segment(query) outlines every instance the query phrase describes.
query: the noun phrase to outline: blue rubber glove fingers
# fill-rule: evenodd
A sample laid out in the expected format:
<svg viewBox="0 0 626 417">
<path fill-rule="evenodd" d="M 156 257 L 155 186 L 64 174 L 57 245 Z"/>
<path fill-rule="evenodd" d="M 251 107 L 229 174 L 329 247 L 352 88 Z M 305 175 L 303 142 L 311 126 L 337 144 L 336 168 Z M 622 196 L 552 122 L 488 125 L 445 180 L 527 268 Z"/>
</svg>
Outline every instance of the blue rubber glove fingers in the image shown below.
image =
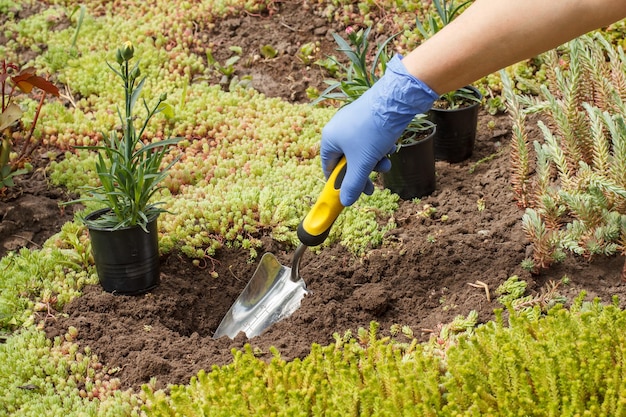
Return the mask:
<svg viewBox="0 0 626 417">
<path fill-rule="evenodd" d="M 343 205 L 348 206 L 354 203 L 362 193 L 371 194 L 374 189 L 368 175 L 374 170 L 383 172 L 389 170 L 390 163 L 386 156 L 394 151 L 397 140 L 411 120 L 419 113 L 425 113 L 439 96 L 424 83 L 408 73 L 401 61 L 401 56 L 397 55 L 388 62 L 385 74 L 357 100 L 340 109 L 323 130 L 320 151 L 324 173 L 327 178 L 340 158 L 345 155 L 347 160 L 347 170 L 341 187 L 340 198 Z"/>
<path fill-rule="evenodd" d="M 362 110 L 355 110 L 354 107 L 361 107 L 362 103 L 357 100 L 347 106 L 341 108 L 324 128 L 322 134 L 322 143 L 320 151 L 324 173 L 327 179 L 340 159 L 345 155 L 348 162 L 346 173 L 343 179 L 340 194 L 341 203 L 345 206 L 353 204 L 363 191 L 367 194 L 373 193 L 374 187 L 369 178 L 369 174 L 379 162 L 378 150 L 360 143 L 364 138 L 363 132 L 372 132 L 371 118 L 359 117 L 354 120 L 354 116 Z M 347 138 L 356 145 L 343 147 L 340 144 Z"/>
</svg>

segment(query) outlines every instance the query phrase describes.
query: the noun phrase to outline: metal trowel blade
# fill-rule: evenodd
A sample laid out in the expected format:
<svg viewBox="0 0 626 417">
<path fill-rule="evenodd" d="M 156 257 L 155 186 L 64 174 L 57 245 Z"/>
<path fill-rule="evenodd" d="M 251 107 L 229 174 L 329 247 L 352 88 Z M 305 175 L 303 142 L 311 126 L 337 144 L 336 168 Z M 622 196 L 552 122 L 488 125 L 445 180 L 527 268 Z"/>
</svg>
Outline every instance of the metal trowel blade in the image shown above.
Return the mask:
<svg viewBox="0 0 626 417">
<path fill-rule="evenodd" d="M 273 254 L 265 252 L 254 274 L 240 295 L 223 318 L 212 338 L 216 339 L 225 335 L 234 340 L 239 332 L 244 332 L 248 338 L 258 336 L 271 325 L 289 316 L 299 308 L 302 299 L 307 292 L 306 283 L 300 278 L 294 282 L 291 277 L 292 273 L 291 268 L 283 266 Z"/>
</svg>

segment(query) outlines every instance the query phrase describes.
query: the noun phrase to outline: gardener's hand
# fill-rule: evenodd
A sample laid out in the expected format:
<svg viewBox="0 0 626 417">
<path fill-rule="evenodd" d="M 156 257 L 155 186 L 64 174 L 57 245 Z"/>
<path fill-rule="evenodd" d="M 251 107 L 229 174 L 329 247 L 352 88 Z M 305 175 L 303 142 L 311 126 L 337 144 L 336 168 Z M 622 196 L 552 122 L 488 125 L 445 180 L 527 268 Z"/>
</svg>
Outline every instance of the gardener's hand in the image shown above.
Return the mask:
<svg viewBox="0 0 626 417">
<path fill-rule="evenodd" d="M 375 188 L 368 177 L 372 171 L 387 172 L 392 165 L 386 155 L 394 152 L 396 141 L 410 122 L 417 114 L 426 112 L 439 96 L 427 85 L 408 73 L 401 61 L 401 55 L 396 55 L 388 63 L 385 73 L 374 85 L 355 101 L 340 109 L 324 128 L 322 133 L 321 150 L 322 167 L 327 178 L 341 157 L 345 154 L 347 162 L 347 171 L 342 183 L 340 194 L 341 203 L 345 206 L 353 205 L 363 191 L 370 196 Z"/>
</svg>

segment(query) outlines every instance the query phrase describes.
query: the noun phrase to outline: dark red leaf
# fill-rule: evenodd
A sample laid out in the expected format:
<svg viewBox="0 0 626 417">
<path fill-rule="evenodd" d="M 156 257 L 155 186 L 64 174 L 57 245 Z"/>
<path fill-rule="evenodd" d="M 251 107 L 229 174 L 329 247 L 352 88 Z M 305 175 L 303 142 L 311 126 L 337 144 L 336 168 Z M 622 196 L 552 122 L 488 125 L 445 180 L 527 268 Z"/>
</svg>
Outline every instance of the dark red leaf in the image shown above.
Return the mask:
<svg viewBox="0 0 626 417">
<path fill-rule="evenodd" d="M 33 85 L 48 93 L 52 94 L 59 97 L 59 89 L 53 84 L 44 78 L 36 75 L 32 75 L 27 81 Z"/>
<path fill-rule="evenodd" d="M 35 68 L 31 67 L 26 67 L 28 68 L 23 68 L 18 75 L 34 75 L 35 73 Z"/>
<path fill-rule="evenodd" d="M 21 71 L 18 75 L 11 77 L 12 80 L 19 89 L 25 93 L 30 93 L 33 87 L 37 87 L 46 92 L 54 95 L 59 97 L 59 92 L 58 88 L 48 81 L 42 77 L 35 75 L 31 75 L 35 70 L 30 68 Z"/>
</svg>

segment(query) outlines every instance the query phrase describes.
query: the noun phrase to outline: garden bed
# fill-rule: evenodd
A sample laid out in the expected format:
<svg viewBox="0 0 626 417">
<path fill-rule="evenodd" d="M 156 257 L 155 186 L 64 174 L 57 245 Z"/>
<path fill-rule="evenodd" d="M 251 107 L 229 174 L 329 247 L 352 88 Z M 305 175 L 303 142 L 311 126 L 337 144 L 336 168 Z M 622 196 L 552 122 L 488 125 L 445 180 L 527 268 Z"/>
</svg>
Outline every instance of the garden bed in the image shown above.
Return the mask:
<svg viewBox="0 0 626 417">
<path fill-rule="evenodd" d="M 155 377 L 157 387 L 185 383 L 200 370 L 231 362 L 233 349 L 241 349 L 249 342 L 260 358 L 270 359 L 269 347 L 275 346 L 286 360 L 305 357 L 313 343 L 325 345 L 333 342 L 333 333 L 367 328 L 372 320 L 380 323 L 383 336 L 393 324 L 409 325 L 422 342 L 438 333 L 441 325 L 475 310 L 481 323 L 493 319 L 493 309 L 502 308 L 495 293 L 496 288 L 514 274 L 527 282 L 529 294 L 539 295 L 567 275 L 569 283 L 559 285 L 557 291 L 569 301 L 583 291 L 608 303 L 613 295 L 625 300 L 626 286 L 620 279 L 624 257 L 598 258 L 593 263 L 572 256 L 544 273 L 532 276 L 519 265 L 530 253 L 521 225 L 522 210 L 516 205 L 509 183 L 508 155 L 511 132 L 509 116 L 493 116 L 483 111 L 480 115 L 476 147 L 472 158 L 459 164 L 437 162 L 437 191 L 419 201 L 403 201 L 394 216 L 397 227 L 387 233 L 381 246 L 369 249 L 363 257 L 354 255 L 339 244 L 305 256 L 300 271 L 311 293 L 305 297 L 300 308 L 289 318 L 274 325 L 266 333 L 249 341 L 241 335 L 232 341 L 227 338 L 212 340 L 212 332 L 253 273 L 259 258 L 250 260 L 248 250 L 223 248 L 198 266 L 178 251 L 162 256 L 162 284 L 154 291 L 138 298 L 105 294 L 98 285 L 86 286 L 83 294 L 44 320 L 49 338 L 65 334 L 71 325 L 79 330 L 77 340 L 83 348 L 88 346 L 122 383 L 122 388 L 138 389 Z M 286 52 L 278 59 L 237 66 L 238 75 L 252 75 L 252 85 L 269 97 L 280 97 L 291 102 L 307 102 L 305 90 L 311 86 L 322 88 L 323 73 L 309 68 L 293 56 L 301 45 L 314 37 L 322 51 L 334 52 L 330 31 L 342 28 L 329 26 L 323 18 L 310 19 L 310 12 L 296 3 L 276 3 L 270 15 L 245 14 L 216 23 L 212 30 L 197 36 L 214 45 L 236 45 L 250 51 L 270 42 Z M 71 211 L 59 216 L 60 210 L 46 200 L 68 200 L 64 192 L 44 192 L 30 182 L 21 182 L 20 191 L 5 203 L 18 208 L 25 200 L 42 199 L 39 207 L 49 207 L 49 213 L 35 222 L 50 233 L 60 226 L 59 219 L 69 220 Z M 283 264 L 290 264 L 293 247 L 273 241 L 271 233 L 260 231 L 262 246 L 257 252 L 273 252 Z M 36 247 L 44 241 L 34 233 L 25 239 L 27 247 Z M 12 236 L 2 235 L 2 248 L 16 250 L 15 244 L 5 244 Z M 539 130 L 530 126 L 530 141 L 542 138 Z M 16 219 L 26 228 L 33 216 L 24 209 L 25 219 Z M 45 176 L 35 173 L 30 180 L 45 183 Z M 228 53 L 214 57 L 223 63 Z M 214 270 L 220 278 L 210 276 Z"/>
<path fill-rule="evenodd" d="M 272 326 L 266 333 L 248 341 L 242 334 L 232 342 L 228 337 L 213 341 L 212 336 L 221 319 L 254 272 L 258 259 L 251 261 L 247 250 L 222 249 L 216 254 L 212 264 L 195 265 L 185 255 L 174 253 L 162 257 L 162 284 L 150 294 L 137 297 L 116 296 L 106 293 L 97 285 L 86 286 L 84 295 L 68 304 L 56 318 L 47 321 L 46 331 L 50 337 L 63 335 L 71 325 L 78 329 L 78 340 L 81 346 L 89 346 L 108 367 L 115 369 L 123 387 L 136 389 L 156 376 L 158 386 L 187 383 L 199 370 L 230 363 L 233 349 L 242 349 L 247 342 L 264 358 L 270 359 L 269 346 L 276 346 L 285 360 L 306 356 L 312 343 L 325 345 L 333 342 L 332 334 L 369 326 L 370 321 L 377 321 L 385 335 L 392 324 L 409 325 L 422 342 L 437 333 L 438 327 L 476 309 L 480 323 L 492 320 L 494 309 L 504 307 L 496 301 L 495 289 L 513 274 L 528 282 L 529 294 L 537 295 L 547 290 L 550 281 L 558 282 L 564 276 L 570 277 L 570 283 L 559 287 L 558 292 L 570 301 L 585 289 L 588 300 L 598 296 L 606 303 L 615 295 L 625 300 L 626 286 L 620 279 L 623 257 L 600 259 L 591 263 L 570 256 L 566 261 L 535 277 L 519 266 L 528 253 L 528 244 L 521 227 L 521 211 L 515 203 L 508 182 L 508 145 L 510 130 L 508 115 L 490 116 L 483 112 L 480 117 L 475 153 L 469 160 L 459 164 L 437 162 L 437 189 L 432 195 L 417 202 L 403 201 L 395 215 L 398 227 L 388 233 L 382 246 L 368 251 L 364 257 L 357 257 L 338 244 L 317 253 L 307 253 L 301 265 L 301 273 L 311 292 L 293 316 Z M 290 265 L 293 249 L 276 242 L 266 235 L 259 253 L 272 251 L 284 265 Z M 469 285 L 483 281 L 489 288 L 491 302 L 484 289 Z M 220 276 L 213 279 L 209 272 L 214 267 Z M 437 210 L 430 216 L 428 206 Z M 486 162 L 478 162 L 487 157 L 494 157 Z"/>
</svg>

